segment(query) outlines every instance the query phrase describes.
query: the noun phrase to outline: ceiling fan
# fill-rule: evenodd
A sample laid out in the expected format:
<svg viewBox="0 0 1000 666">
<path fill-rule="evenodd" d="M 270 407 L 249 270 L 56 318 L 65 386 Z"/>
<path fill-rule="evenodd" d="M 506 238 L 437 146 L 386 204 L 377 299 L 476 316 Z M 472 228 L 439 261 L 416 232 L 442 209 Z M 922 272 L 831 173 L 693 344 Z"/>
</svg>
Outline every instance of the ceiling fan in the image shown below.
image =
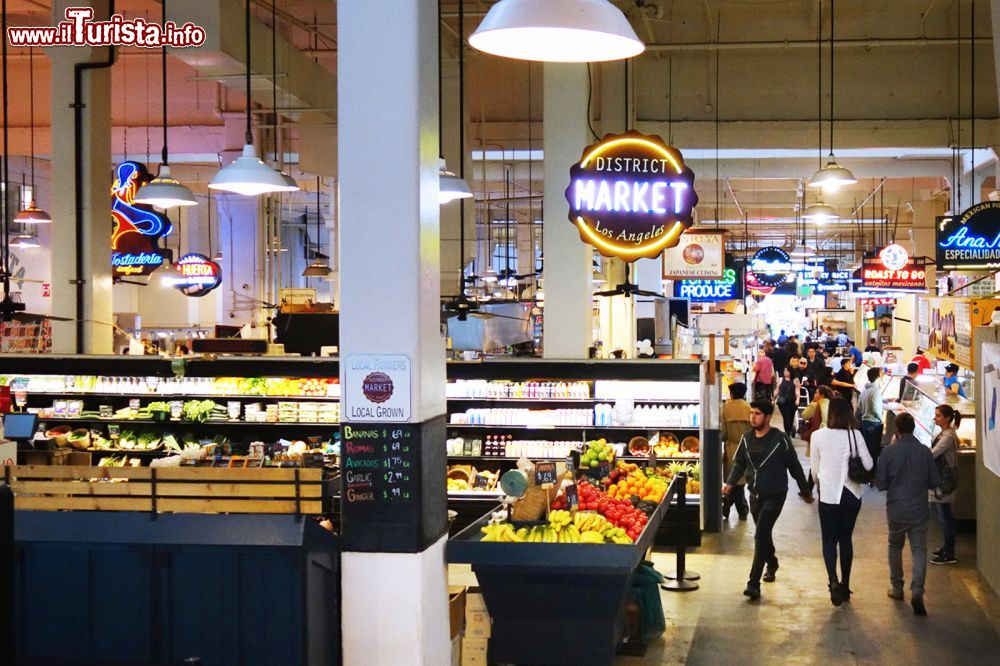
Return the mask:
<svg viewBox="0 0 1000 666">
<path fill-rule="evenodd" d="M 595 292 L 594 296 L 601 297 L 608 297 L 621 295 L 629 297 L 637 295 L 658 298 L 667 298 L 661 293 L 640 289 L 639 286 L 630 282 L 630 275 L 631 263 L 626 263 L 625 282 L 616 285 L 614 289 Z"/>
</svg>

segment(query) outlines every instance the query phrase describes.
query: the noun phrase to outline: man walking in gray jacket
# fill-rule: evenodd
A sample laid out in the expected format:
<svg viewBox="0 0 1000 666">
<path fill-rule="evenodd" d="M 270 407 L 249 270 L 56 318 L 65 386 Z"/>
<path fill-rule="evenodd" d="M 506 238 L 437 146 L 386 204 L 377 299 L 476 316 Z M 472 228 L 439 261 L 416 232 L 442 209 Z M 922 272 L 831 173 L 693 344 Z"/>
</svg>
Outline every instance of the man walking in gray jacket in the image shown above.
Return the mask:
<svg viewBox="0 0 1000 666">
<path fill-rule="evenodd" d="M 903 581 L 902 548 L 908 536 L 912 559 L 911 605 L 916 615 L 927 615 L 923 598 L 927 563 L 928 490 L 936 488 L 939 484 L 938 473 L 930 450 L 913 436 L 915 421 L 909 413 L 903 413 L 895 417 L 896 443 L 885 448 L 880 457 L 876 473 L 875 484 L 879 490 L 887 491 L 888 553 L 891 587 L 887 595 L 894 600 L 903 600 Z"/>
</svg>

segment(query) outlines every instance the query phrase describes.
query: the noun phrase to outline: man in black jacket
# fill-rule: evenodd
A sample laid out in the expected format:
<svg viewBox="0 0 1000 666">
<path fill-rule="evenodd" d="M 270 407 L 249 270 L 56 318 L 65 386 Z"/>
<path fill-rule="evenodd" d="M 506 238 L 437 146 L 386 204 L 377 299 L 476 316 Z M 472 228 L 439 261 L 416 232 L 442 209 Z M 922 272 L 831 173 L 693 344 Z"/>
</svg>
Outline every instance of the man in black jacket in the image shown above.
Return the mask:
<svg viewBox="0 0 1000 666">
<path fill-rule="evenodd" d="M 756 600 L 760 595 L 760 582 L 766 563 L 768 572 L 762 576 L 765 582 L 774 582 L 778 565 L 772 535 L 772 530 L 782 510 L 788 490 L 787 474 L 791 474 L 799 486 L 800 496 L 808 503 L 813 503 L 813 498 L 796 452 L 788 436 L 781 431 L 771 428 L 770 420 L 775 406 L 770 401 L 756 400 L 751 403 L 751 423 L 753 430 L 744 436 L 736 453 L 731 471 L 723 490 L 726 495 L 745 475 L 750 494 L 750 510 L 756 525 L 754 558 L 744 595 Z"/>
</svg>

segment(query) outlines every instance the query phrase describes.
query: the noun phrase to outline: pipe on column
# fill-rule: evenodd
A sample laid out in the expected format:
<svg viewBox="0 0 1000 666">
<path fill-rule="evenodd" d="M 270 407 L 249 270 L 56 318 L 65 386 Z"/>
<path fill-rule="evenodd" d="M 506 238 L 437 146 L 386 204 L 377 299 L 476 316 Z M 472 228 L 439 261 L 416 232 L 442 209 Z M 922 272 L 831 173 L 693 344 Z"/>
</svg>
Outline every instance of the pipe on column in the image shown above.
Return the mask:
<svg viewBox="0 0 1000 666">
<path fill-rule="evenodd" d="M 84 238 L 83 207 L 83 160 L 82 131 L 84 103 L 82 97 L 83 73 L 88 70 L 109 68 L 115 64 L 117 51 L 114 45 L 108 47 L 109 51 L 107 59 L 103 61 L 79 63 L 74 64 L 74 157 L 75 247 L 76 255 L 75 259 L 76 327 L 76 354 L 83 354 L 85 350 L 84 343 L 85 317 L 84 301 L 85 295 L 85 281 L 83 260 Z M 115 0 L 109 0 L 109 17 L 115 14 Z"/>
</svg>

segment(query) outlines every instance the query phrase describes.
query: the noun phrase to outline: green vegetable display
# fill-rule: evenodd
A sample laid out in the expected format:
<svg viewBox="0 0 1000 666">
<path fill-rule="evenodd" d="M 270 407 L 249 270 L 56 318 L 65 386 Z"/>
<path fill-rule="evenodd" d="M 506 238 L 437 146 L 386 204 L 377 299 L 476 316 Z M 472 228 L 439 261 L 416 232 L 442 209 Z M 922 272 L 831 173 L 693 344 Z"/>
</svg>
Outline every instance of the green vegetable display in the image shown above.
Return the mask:
<svg viewBox="0 0 1000 666">
<path fill-rule="evenodd" d="M 182 409 L 182 419 L 200 422 L 206 422 L 218 406 L 213 400 L 193 400 L 184 402 Z"/>
</svg>

